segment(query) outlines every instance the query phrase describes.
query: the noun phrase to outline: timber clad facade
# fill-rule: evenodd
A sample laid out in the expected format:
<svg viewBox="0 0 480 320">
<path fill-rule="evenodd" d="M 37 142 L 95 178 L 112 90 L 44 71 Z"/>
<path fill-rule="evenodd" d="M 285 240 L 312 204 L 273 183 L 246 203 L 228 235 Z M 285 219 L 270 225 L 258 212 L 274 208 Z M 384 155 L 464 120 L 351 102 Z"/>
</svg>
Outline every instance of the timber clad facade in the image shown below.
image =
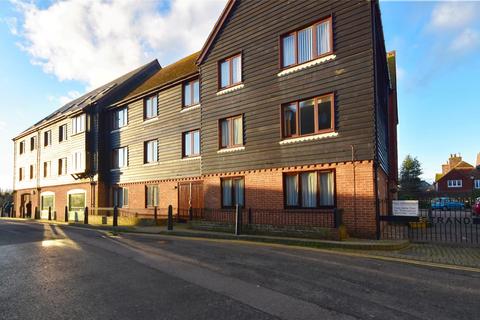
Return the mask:
<svg viewBox="0 0 480 320">
<path fill-rule="evenodd" d="M 378 205 L 378 201 L 394 197 L 396 182 L 396 142 L 397 110 L 394 54 L 386 54 L 378 3 L 374 1 L 278 1 L 230 0 L 201 51 L 163 68 L 140 81 L 128 93 L 105 105 L 95 115 L 98 133 L 85 150 L 87 158 L 91 148 L 98 150 L 98 176 L 106 191 L 105 200 L 108 204 L 132 208 L 166 207 L 171 205 L 179 210 L 194 208 L 231 208 L 237 204 L 245 208 L 272 209 L 344 209 L 344 223 L 350 233 L 370 237 L 376 234 L 377 215 L 386 213 Z M 39 167 L 43 160 L 35 161 L 17 157 L 16 165 L 24 167 L 28 175 L 27 162 Z M 61 157 L 60 153 L 50 156 L 56 162 Z M 28 182 L 16 180 L 16 184 L 26 186 Z"/>
</svg>

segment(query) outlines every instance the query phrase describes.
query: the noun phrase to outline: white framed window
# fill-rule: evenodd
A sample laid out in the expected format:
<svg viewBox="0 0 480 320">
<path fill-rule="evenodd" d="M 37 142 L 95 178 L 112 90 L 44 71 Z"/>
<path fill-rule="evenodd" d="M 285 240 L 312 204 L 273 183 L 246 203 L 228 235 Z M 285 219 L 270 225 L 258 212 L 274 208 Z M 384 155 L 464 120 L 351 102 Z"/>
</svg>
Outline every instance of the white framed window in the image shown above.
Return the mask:
<svg viewBox="0 0 480 320">
<path fill-rule="evenodd" d="M 128 190 L 127 188 L 119 187 L 114 187 L 113 190 L 113 205 L 120 208 L 128 206 Z"/>
<path fill-rule="evenodd" d="M 58 174 L 59 176 L 66 175 L 67 173 L 67 158 L 61 158 L 59 159 L 58 160 Z"/>
<path fill-rule="evenodd" d="M 152 119 L 153 118 L 157 117 L 158 113 L 158 100 L 157 95 L 153 95 L 144 99 L 144 120 Z"/>
<path fill-rule="evenodd" d="M 30 151 L 34 151 L 37 147 L 36 136 L 34 136 L 30 138 Z"/>
<path fill-rule="evenodd" d="M 480 179 L 478 179 L 474 181 L 474 185 L 475 189 L 480 189 Z"/>
<path fill-rule="evenodd" d="M 126 126 L 128 123 L 128 109 L 129 108 L 125 107 L 114 111 L 113 116 L 113 129 L 119 129 Z"/>
<path fill-rule="evenodd" d="M 448 180 L 447 185 L 448 183 L 448 188 L 461 188 L 463 185 L 463 181 L 459 179 L 455 179 L 457 180 Z"/>
<path fill-rule="evenodd" d="M 19 154 L 21 155 L 25 153 L 25 141 L 21 141 L 19 144 Z"/>
<path fill-rule="evenodd" d="M 72 134 L 77 134 L 85 131 L 86 114 L 82 114 L 73 118 L 72 119 Z"/>
<path fill-rule="evenodd" d="M 24 177 L 24 168 L 20 167 L 22 168 L 19 168 L 19 181 L 23 181 Z"/>
<path fill-rule="evenodd" d="M 34 166 L 32 165 L 30 165 L 30 173 L 29 171 L 30 180 L 34 179 Z"/>
<path fill-rule="evenodd" d="M 158 161 L 158 140 L 152 140 L 150 141 L 146 141 L 144 145 L 144 152 L 145 156 L 144 163 L 154 163 Z"/>
<path fill-rule="evenodd" d="M 86 206 L 86 191 L 82 189 L 75 189 L 67 192 L 68 206 L 69 213 L 70 212 L 81 212 L 83 213 Z M 81 220 L 84 218 L 82 217 L 76 217 L 75 221 L 76 220 Z M 70 221 L 70 217 L 69 215 L 69 219 Z"/>
<path fill-rule="evenodd" d="M 52 145 L 52 134 L 51 130 L 49 130 L 44 132 L 44 147 L 48 147 L 48 146 Z"/>
<path fill-rule="evenodd" d="M 146 187 L 146 207 L 151 207 L 158 206 L 158 186 L 156 185 L 149 185 L 147 186 Z"/>
<path fill-rule="evenodd" d="M 51 161 L 47 161 L 43 163 L 43 177 L 47 178 L 51 176 Z"/>
<path fill-rule="evenodd" d="M 51 208 L 52 212 L 55 211 L 55 193 L 47 191 L 48 192 L 42 192 L 41 195 L 41 208 L 40 210 L 44 213 L 48 213 L 49 208 Z"/>
<path fill-rule="evenodd" d="M 113 150 L 113 168 L 122 168 L 127 166 L 128 164 L 128 147 L 122 147 Z"/>
<path fill-rule="evenodd" d="M 73 173 L 83 172 L 85 168 L 85 162 L 84 155 L 83 151 L 77 151 L 72 154 L 72 165 Z"/>
<path fill-rule="evenodd" d="M 62 142 L 67 140 L 67 124 L 66 124 L 59 126 L 59 142 Z"/>
</svg>

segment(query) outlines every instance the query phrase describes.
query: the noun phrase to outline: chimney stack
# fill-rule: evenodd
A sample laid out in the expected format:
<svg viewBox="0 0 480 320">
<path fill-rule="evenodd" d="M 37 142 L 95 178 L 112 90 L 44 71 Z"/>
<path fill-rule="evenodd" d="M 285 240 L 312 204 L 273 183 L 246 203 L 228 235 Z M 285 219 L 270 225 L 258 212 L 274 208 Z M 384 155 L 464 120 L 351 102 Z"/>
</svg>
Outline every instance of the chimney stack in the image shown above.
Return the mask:
<svg viewBox="0 0 480 320">
<path fill-rule="evenodd" d="M 480 170 L 480 151 L 477 155 L 476 163 L 476 167 Z"/>
<path fill-rule="evenodd" d="M 462 157 L 460 155 L 454 154 L 449 158 L 448 165 L 449 163 L 449 169 L 451 169 L 453 168 L 462 161 Z"/>
</svg>

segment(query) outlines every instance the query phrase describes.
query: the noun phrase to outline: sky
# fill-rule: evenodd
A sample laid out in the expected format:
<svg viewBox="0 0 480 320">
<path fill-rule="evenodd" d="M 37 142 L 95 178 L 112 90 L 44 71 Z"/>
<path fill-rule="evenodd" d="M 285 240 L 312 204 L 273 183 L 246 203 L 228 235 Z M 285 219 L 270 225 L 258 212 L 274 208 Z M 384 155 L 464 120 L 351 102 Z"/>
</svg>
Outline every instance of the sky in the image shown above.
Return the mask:
<svg viewBox="0 0 480 320">
<path fill-rule="evenodd" d="M 226 0 L 154 0 L 144 1 L 122 0 L 42 0 L 0 0 L 0 188 L 13 188 L 13 137 L 67 102 L 94 88 L 154 59 L 164 66 L 200 49 L 225 5 Z M 432 182 L 435 174 L 451 153 L 460 153 L 466 161 L 474 164 L 476 155 L 480 150 L 480 104 L 477 94 L 480 88 L 480 60 L 475 53 L 480 49 L 480 2 L 412 2 L 381 1 L 381 6 L 384 31 L 387 50 L 397 50 L 399 117 L 399 162 L 408 154 L 419 158 L 424 170 L 423 179 Z"/>
</svg>

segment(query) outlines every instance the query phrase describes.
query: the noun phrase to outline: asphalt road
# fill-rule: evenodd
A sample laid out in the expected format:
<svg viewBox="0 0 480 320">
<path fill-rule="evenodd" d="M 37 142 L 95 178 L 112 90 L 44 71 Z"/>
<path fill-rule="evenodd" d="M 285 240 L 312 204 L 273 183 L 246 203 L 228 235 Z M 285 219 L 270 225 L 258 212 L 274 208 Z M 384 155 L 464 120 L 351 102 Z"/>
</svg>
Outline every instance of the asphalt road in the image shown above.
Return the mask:
<svg viewBox="0 0 480 320">
<path fill-rule="evenodd" d="M 279 246 L 250 244 L 217 240 L 184 239 L 175 237 L 130 235 L 110 236 L 102 232 L 67 227 L 0 221 L 0 319 L 478 319 L 480 312 L 480 273 L 428 267 Z"/>
</svg>

